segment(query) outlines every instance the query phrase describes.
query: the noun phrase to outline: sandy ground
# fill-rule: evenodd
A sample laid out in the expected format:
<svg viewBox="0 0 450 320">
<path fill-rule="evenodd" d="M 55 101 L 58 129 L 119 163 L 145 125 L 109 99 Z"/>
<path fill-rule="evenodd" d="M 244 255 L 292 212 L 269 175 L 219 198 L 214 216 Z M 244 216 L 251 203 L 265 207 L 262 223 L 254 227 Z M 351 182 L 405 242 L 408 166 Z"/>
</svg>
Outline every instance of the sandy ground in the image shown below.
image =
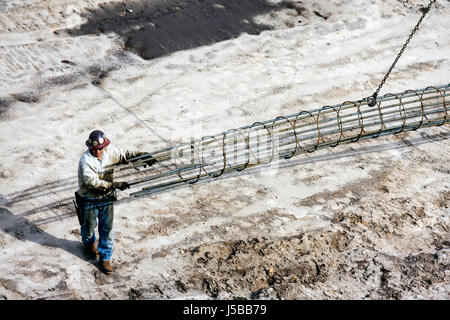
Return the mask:
<svg viewBox="0 0 450 320">
<path fill-rule="evenodd" d="M 320 1 L 211 0 L 141 1 L 22 0 L 0 2 L 0 299 L 423 299 L 450 299 L 450 205 L 449 125 L 377 138 L 324 150 L 140 198 L 128 197 L 140 187 L 121 192 L 115 207 L 115 250 L 112 262 L 116 272 L 110 277 L 99 272 L 96 261 L 84 256 L 71 196 L 77 188 L 77 165 L 87 137 L 93 129 L 102 129 L 118 147 L 150 151 L 251 123 L 368 96 L 375 89 L 420 16 L 419 6 L 428 4 L 427 0 Z M 438 0 L 380 93 L 394 92 L 447 84 L 450 67 L 450 2 Z"/>
</svg>

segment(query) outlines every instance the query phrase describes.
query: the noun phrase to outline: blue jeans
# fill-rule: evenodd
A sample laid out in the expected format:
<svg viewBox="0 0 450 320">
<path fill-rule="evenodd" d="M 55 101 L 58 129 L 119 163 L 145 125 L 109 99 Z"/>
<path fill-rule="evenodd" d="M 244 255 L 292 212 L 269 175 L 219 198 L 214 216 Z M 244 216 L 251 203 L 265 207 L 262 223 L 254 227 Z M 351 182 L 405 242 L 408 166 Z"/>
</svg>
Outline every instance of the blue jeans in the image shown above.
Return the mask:
<svg viewBox="0 0 450 320">
<path fill-rule="evenodd" d="M 95 243 L 96 239 L 95 230 L 97 226 L 97 218 L 98 220 L 98 225 L 99 239 L 98 248 L 100 261 L 110 260 L 113 252 L 113 223 L 114 213 L 113 202 L 109 200 L 105 201 L 96 201 L 84 203 L 80 206 L 82 220 L 81 233 L 82 241 L 85 246 L 90 246 Z"/>
</svg>

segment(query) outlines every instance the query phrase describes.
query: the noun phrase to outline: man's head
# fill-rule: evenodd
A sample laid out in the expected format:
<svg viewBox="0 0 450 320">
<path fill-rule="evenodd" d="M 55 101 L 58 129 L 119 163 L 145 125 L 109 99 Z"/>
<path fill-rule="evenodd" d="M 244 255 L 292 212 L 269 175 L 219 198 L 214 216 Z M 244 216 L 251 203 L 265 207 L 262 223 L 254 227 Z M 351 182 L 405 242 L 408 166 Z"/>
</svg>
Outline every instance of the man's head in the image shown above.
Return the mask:
<svg viewBox="0 0 450 320">
<path fill-rule="evenodd" d="M 109 140 L 102 131 L 98 130 L 95 130 L 90 133 L 88 140 L 85 143 L 86 145 L 89 149 L 92 155 L 96 156 L 100 161 L 103 153 L 103 149 L 110 144 Z"/>
</svg>

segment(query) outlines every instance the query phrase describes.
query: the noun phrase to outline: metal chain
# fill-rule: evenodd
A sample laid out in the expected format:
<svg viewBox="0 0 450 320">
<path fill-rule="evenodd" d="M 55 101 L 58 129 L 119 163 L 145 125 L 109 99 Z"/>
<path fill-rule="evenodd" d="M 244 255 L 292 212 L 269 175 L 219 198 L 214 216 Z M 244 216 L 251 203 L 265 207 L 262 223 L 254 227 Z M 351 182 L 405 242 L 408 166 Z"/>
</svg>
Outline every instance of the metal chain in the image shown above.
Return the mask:
<svg viewBox="0 0 450 320">
<path fill-rule="evenodd" d="M 376 100 L 380 90 L 389 76 L 391 72 L 394 68 L 397 62 L 405 50 L 406 48 L 413 36 L 419 28 L 420 25 L 422 21 L 425 17 L 429 11 L 431 7 L 436 1 L 437 0 L 431 0 L 427 7 L 425 8 L 421 8 L 420 10 L 422 11 L 422 15 L 414 28 L 405 43 L 391 66 L 373 95 L 363 100 L 368 101 L 368 105 L 372 107 L 375 106 Z"/>
</svg>

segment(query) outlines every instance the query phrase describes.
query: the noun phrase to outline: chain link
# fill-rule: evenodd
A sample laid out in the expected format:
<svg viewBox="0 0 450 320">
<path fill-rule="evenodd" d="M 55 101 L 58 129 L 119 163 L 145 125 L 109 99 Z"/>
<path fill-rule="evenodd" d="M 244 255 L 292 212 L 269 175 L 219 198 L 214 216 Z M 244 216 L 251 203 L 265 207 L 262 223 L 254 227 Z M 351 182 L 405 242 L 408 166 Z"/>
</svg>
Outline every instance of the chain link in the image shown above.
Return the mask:
<svg viewBox="0 0 450 320">
<path fill-rule="evenodd" d="M 363 99 L 363 101 L 368 101 L 368 105 L 372 107 L 375 106 L 376 100 L 378 95 L 380 91 L 396 64 L 408 45 L 410 41 L 418 29 L 422 21 L 430 10 L 431 6 L 437 1 L 435 0 L 431 0 L 427 7 L 419 9 L 422 11 L 422 15 L 403 46 L 400 51 L 396 58 L 376 90 L 373 94 L 373 95 L 367 98 Z"/>
</svg>

